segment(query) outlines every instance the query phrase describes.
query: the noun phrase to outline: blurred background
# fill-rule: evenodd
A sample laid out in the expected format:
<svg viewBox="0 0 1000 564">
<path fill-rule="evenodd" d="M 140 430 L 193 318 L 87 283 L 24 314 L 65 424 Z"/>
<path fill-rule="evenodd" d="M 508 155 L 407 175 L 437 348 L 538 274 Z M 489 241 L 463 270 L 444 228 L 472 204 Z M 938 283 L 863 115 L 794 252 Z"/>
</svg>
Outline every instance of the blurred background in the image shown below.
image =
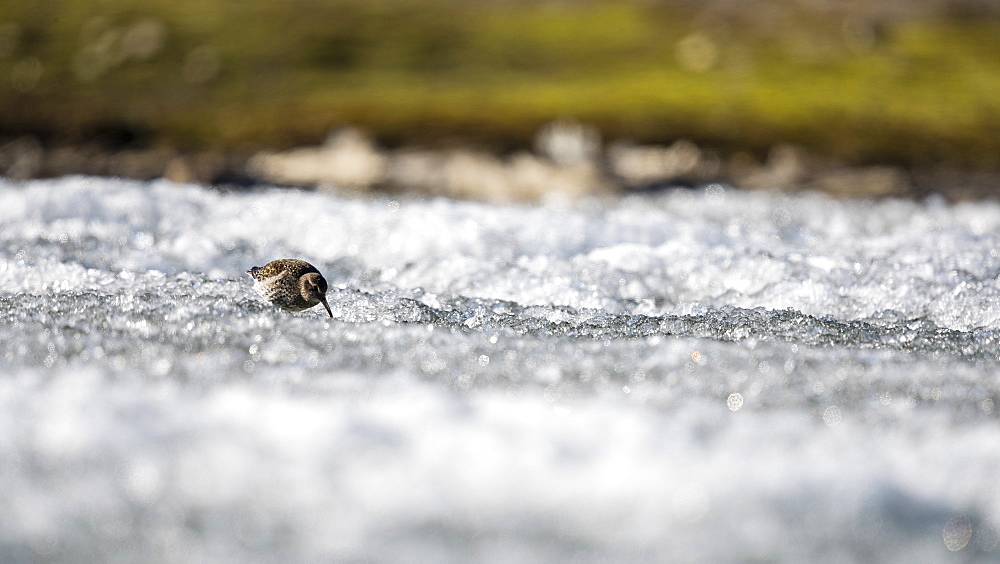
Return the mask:
<svg viewBox="0 0 1000 564">
<path fill-rule="evenodd" d="M 221 183 L 262 181 L 407 190 L 500 200 L 535 198 L 549 190 L 579 193 L 648 189 L 669 184 L 725 181 L 752 189 L 816 189 L 847 195 L 944 194 L 956 198 L 990 196 L 1000 183 L 1000 3 L 992 0 L 425 0 L 51 0 L 42 2 L 0 1 L 0 174 L 21 178 L 81 173 Z M 483 169 L 501 176 L 497 181 L 475 182 Z"/>
</svg>

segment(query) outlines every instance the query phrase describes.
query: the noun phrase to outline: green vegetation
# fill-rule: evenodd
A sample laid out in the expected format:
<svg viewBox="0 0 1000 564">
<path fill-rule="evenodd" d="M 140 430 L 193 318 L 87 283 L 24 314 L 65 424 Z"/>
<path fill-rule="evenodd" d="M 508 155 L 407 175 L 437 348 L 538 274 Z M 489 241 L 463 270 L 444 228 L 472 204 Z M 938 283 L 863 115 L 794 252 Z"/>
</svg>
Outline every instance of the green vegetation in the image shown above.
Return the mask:
<svg viewBox="0 0 1000 564">
<path fill-rule="evenodd" d="M 881 17 L 863 14 L 806 11 L 799 3 L 718 3 L 707 9 L 695 3 L 606 0 L 577 1 L 359 0 L 53 0 L 44 3 L 8 2 L 0 5 L 0 135 L 32 133 L 59 140 L 80 141 L 117 127 L 139 135 L 145 142 L 185 149 L 247 150 L 315 143 L 340 124 L 359 125 L 387 142 L 431 142 L 456 138 L 508 147 L 526 144 L 540 125 L 556 117 L 573 117 L 597 126 L 609 137 L 656 143 L 683 137 L 725 148 L 764 151 L 775 143 L 790 142 L 855 162 L 943 163 L 978 168 L 1000 167 L 1000 19 Z"/>
</svg>

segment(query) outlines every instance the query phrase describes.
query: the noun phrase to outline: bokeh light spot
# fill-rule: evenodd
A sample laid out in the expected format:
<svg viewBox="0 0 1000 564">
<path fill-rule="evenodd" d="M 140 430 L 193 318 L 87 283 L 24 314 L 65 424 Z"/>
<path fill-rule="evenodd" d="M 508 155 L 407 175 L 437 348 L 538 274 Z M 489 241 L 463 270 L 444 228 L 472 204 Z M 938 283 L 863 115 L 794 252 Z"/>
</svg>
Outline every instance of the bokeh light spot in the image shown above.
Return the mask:
<svg viewBox="0 0 1000 564">
<path fill-rule="evenodd" d="M 948 550 L 955 551 L 963 549 L 969 542 L 972 536 L 973 529 L 971 521 L 966 516 L 957 516 L 949 520 L 945 525 L 942 533 L 943 541 Z"/>
<path fill-rule="evenodd" d="M 706 34 L 695 32 L 685 37 L 678 42 L 675 54 L 681 66 L 688 70 L 696 72 L 705 72 L 713 68 L 718 61 L 719 53 L 716 45 Z"/>
<path fill-rule="evenodd" d="M 841 410 L 835 405 L 831 405 L 824 410 L 822 418 L 825 424 L 830 427 L 833 427 L 839 424 L 841 420 Z"/>
<path fill-rule="evenodd" d="M 740 410 L 744 403 L 744 399 L 740 393 L 731 393 L 727 398 L 727 406 L 730 410 L 734 412 Z"/>
<path fill-rule="evenodd" d="M 186 81 L 193 84 L 199 84 L 208 82 L 217 76 L 221 68 L 221 59 L 216 49 L 210 46 L 201 46 L 190 51 L 186 57 L 183 69 L 183 76 Z"/>
</svg>

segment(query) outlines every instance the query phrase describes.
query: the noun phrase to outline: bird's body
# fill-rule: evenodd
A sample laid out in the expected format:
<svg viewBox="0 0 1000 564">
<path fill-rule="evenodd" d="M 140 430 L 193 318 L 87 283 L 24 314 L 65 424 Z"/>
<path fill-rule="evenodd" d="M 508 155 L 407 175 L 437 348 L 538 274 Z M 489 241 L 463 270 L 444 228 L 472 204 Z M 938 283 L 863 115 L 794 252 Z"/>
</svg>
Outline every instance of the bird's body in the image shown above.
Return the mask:
<svg viewBox="0 0 1000 564">
<path fill-rule="evenodd" d="M 302 311 L 322 303 L 332 318 L 332 312 L 326 299 L 327 282 L 316 268 L 307 262 L 296 259 L 280 259 L 269 262 L 263 267 L 254 267 L 246 272 L 254 279 L 254 288 L 265 300 L 287 311 L 294 312 Z"/>
</svg>

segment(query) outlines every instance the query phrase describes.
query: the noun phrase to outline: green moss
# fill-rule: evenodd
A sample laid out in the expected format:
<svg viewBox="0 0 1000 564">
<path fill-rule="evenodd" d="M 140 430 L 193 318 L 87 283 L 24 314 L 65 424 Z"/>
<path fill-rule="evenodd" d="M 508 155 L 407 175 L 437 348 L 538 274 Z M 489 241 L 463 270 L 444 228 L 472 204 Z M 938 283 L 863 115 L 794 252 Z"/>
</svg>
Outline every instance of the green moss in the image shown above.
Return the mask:
<svg viewBox="0 0 1000 564">
<path fill-rule="evenodd" d="M 610 136 L 661 143 L 679 137 L 759 151 L 779 142 L 793 142 L 854 161 L 947 162 L 972 166 L 1000 166 L 1000 21 L 900 20 L 871 25 L 848 16 L 813 13 L 787 1 L 770 15 L 695 13 L 670 4 L 623 0 L 474 2 L 465 0 L 371 2 L 360 0 L 248 0 L 205 3 L 188 0 L 58 0 L 39 6 L 16 3 L 0 6 L 0 132 L 45 131 L 66 137 L 84 137 L 97 126 L 114 123 L 150 132 L 150 142 L 189 148 L 247 149 L 317 142 L 339 124 L 358 124 L 383 137 L 418 142 L 455 135 L 526 145 L 538 126 L 553 118 L 571 116 L 594 123 Z M 143 56 L 125 54 L 125 37 L 144 21 L 163 31 L 159 49 Z"/>
</svg>

